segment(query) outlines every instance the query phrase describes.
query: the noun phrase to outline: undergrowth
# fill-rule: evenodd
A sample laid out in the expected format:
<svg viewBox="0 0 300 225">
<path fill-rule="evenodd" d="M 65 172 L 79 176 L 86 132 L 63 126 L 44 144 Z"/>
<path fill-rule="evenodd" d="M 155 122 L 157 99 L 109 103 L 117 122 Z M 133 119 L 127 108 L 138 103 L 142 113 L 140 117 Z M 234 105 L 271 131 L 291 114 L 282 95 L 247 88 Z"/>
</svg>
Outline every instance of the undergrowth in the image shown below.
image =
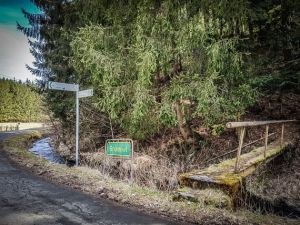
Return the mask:
<svg viewBox="0 0 300 225">
<path fill-rule="evenodd" d="M 215 207 L 208 198 L 213 192 L 210 191 L 206 192 L 206 198 L 203 198 L 200 203 L 195 203 L 188 201 L 172 201 L 171 195 L 164 191 L 159 191 L 155 182 L 154 189 L 145 186 L 144 183 L 141 187 L 136 181 L 132 187 L 128 182 L 114 179 L 110 177 L 103 179 L 101 171 L 97 168 L 91 168 L 83 165 L 79 166 L 71 167 L 64 165 L 46 162 L 43 158 L 38 157 L 27 151 L 28 137 L 33 142 L 33 136 L 41 137 L 36 134 L 24 134 L 7 139 L 4 143 L 4 147 L 5 151 L 10 158 L 28 170 L 36 174 L 60 184 L 76 189 L 99 198 L 109 198 L 110 200 L 119 202 L 124 205 L 127 205 L 136 209 L 170 217 L 175 220 L 179 220 L 196 224 L 288 224 L 297 224 L 297 221 L 285 219 L 270 215 L 266 216 L 255 214 L 245 210 L 233 212 L 233 211 Z M 147 157 L 142 160 L 140 171 L 149 172 L 149 168 L 155 166 L 155 170 L 149 178 L 156 172 L 161 175 L 163 171 L 159 169 L 160 164 L 166 161 L 162 161 L 157 164 Z M 164 167 L 166 168 L 172 164 L 168 164 Z M 26 157 L 28 152 L 31 157 Z M 178 173 L 179 169 L 172 173 Z M 169 167 L 170 171 L 174 167 Z M 140 157 L 146 157 L 141 155 Z M 119 167 L 121 167 L 121 161 Z"/>
</svg>

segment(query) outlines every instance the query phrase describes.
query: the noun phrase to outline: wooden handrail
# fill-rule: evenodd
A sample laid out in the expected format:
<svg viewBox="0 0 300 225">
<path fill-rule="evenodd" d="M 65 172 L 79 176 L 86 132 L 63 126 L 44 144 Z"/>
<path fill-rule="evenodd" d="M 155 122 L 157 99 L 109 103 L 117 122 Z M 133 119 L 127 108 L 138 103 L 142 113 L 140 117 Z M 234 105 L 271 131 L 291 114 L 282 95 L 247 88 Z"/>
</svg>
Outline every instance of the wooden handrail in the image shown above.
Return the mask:
<svg viewBox="0 0 300 225">
<path fill-rule="evenodd" d="M 239 149 L 237 148 L 231 151 L 215 157 L 211 159 L 210 159 L 205 162 L 206 164 L 214 160 L 222 157 L 235 152 Z M 261 139 L 265 139 L 265 137 L 261 137 L 263 138 L 260 138 L 250 143 L 248 143 L 242 146 L 242 148 L 249 146 L 257 142 L 263 140 Z M 270 136 L 274 135 L 277 133 L 272 133 L 267 136 Z"/>
<path fill-rule="evenodd" d="M 256 126 L 271 124 L 278 123 L 276 124 L 284 123 L 297 122 L 297 120 L 274 120 L 272 121 L 253 121 L 237 122 L 228 122 L 226 125 L 227 128 L 237 128 L 241 127 Z"/>
<path fill-rule="evenodd" d="M 300 122 L 297 120 L 275 120 L 271 121 L 255 121 L 235 122 L 228 122 L 226 125 L 227 128 L 242 128 L 240 129 L 239 142 L 239 146 L 237 151 L 237 155 L 235 164 L 234 173 L 238 173 L 239 165 L 239 160 L 241 153 L 241 152 L 243 145 L 243 141 L 246 127 L 253 126 L 259 126 L 266 125 L 265 140 L 264 153 L 264 157 L 266 160 L 266 156 L 267 146 L 268 140 L 269 124 L 281 124 L 282 126 L 281 131 L 280 146 L 282 149 L 283 141 L 284 125 L 285 123 L 296 122 Z"/>
</svg>

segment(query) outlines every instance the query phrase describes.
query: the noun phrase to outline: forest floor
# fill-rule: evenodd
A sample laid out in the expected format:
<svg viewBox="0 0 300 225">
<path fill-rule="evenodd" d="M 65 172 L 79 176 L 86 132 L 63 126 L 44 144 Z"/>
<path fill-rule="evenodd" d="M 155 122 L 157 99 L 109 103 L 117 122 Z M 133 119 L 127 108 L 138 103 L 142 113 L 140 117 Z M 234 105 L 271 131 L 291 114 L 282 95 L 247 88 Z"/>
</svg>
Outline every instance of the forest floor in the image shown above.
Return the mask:
<svg viewBox="0 0 300 225">
<path fill-rule="evenodd" d="M 234 210 L 227 206 L 221 207 L 207 199 L 212 196 L 221 199 L 223 194 L 216 190 L 205 190 L 202 202 L 195 203 L 190 201 L 172 201 L 172 190 L 162 191 L 155 190 L 135 184 L 131 187 L 128 182 L 124 182 L 109 178 L 102 180 L 101 170 L 91 168 L 86 166 L 72 167 L 50 163 L 39 157 L 38 161 L 31 153 L 24 153 L 24 142 L 27 149 L 34 138 L 42 138 L 38 133 L 30 137 L 31 141 L 25 141 L 29 138 L 24 136 L 22 140 L 15 140 L 13 145 L 6 143 L 6 151 L 9 157 L 18 164 L 37 175 L 74 189 L 77 189 L 99 198 L 107 198 L 114 201 L 149 213 L 153 213 L 192 223 L 199 224 L 299 224 L 300 218 L 274 215 L 266 209 L 269 203 L 279 203 L 284 206 L 286 202 L 293 209 L 300 210 L 300 163 L 299 124 L 295 123 L 285 126 L 285 138 L 293 141 L 293 147 L 283 156 L 273 164 L 259 168 L 255 174 L 247 178 L 247 188 L 250 194 L 258 198 L 254 207 L 244 207 L 240 209 Z M 208 150 L 195 152 L 190 152 L 191 157 L 185 165 L 181 165 L 175 173 L 177 175 L 185 171 L 202 168 L 206 166 L 231 157 L 235 157 L 235 151 L 231 154 L 227 154 L 230 150 L 234 150 L 238 144 L 235 130 L 227 129 L 218 135 L 212 135 L 212 128 L 202 128 L 200 120 L 194 120 L 191 127 L 204 137 L 209 146 Z M 286 120 L 296 119 L 300 121 L 300 96 L 289 94 L 284 95 L 267 97 L 262 99 L 248 111 L 241 121 Z M 177 133 L 169 130 L 164 136 L 156 137 L 152 145 L 144 151 L 149 152 L 159 148 L 166 150 L 167 157 L 181 159 L 182 155 L 176 157 L 176 151 L 169 152 L 170 146 L 180 146 L 180 141 Z M 245 140 L 250 142 L 263 137 L 264 128 L 252 128 L 247 130 Z M 279 137 L 280 126 L 270 126 L 269 133 L 277 133 L 272 136 L 273 141 Z M 142 162 L 147 165 L 147 159 L 153 159 L 153 155 Z M 250 205 L 248 201 L 244 205 Z M 263 144 L 256 143 L 254 146 Z"/>
</svg>

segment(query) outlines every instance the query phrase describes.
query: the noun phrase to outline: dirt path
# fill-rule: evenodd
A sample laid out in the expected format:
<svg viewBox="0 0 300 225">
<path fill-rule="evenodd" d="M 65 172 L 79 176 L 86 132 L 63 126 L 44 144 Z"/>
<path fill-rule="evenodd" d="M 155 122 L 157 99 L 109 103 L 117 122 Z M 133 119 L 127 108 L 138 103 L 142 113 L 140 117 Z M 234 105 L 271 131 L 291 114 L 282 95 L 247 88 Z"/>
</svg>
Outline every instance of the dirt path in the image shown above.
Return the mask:
<svg viewBox="0 0 300 225">
<path fill-rule="evenodd" d="M 0 133 L 0 225 L 10 225 L 14 224 L 23 225 L 41 224 L 46 225 L 51 224 L 76 225 L 83 224 L 87 225 L 92 224 L 172 224 L 184 224 L 182 223 L 173 222 L 163 218 L 159 218 L 135 211 L 129 209 L 115 204 L 104 199 L 97 199 L 81 193 L 52 183 L 39 177 L 33 175 L 21 170 L 10 163 L 4 155 L 1 146 L 1 142 L 6 138 L 19 132 L 26 132 L 24 131 Z"/>
</svg>

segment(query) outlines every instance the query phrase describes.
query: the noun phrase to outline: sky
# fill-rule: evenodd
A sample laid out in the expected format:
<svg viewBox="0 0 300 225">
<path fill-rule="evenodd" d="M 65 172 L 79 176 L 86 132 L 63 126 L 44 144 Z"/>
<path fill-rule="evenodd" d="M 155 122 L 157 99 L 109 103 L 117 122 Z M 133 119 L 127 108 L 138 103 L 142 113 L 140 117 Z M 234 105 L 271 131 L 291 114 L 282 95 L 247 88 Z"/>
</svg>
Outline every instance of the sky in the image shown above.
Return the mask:
<svg viewBox="0 0 300 225">
<path fill-rule="evenodd" d="M 28 21 L 24 17 L 20 9 L 23 8 L 28 12 L 33 13 L 38 13 L 40 12 L 35 5 L 28 0 L 0 0 L 0 77 L 7 77 L 7 78 L 25 81 L 27 78 L 33 82 L 37 77 L 34 76 L 26 69 L 25 64 L 27 64 L 31 67 L 33 67 L 32 62 L 35 61 L 33 56 L 29 53 L 30 46 L 29 46 L 27 37 L 20 31 L 17 30 L 16 25 L 16 20 L 23 26 L 29 27 Z"/>
</svg>

